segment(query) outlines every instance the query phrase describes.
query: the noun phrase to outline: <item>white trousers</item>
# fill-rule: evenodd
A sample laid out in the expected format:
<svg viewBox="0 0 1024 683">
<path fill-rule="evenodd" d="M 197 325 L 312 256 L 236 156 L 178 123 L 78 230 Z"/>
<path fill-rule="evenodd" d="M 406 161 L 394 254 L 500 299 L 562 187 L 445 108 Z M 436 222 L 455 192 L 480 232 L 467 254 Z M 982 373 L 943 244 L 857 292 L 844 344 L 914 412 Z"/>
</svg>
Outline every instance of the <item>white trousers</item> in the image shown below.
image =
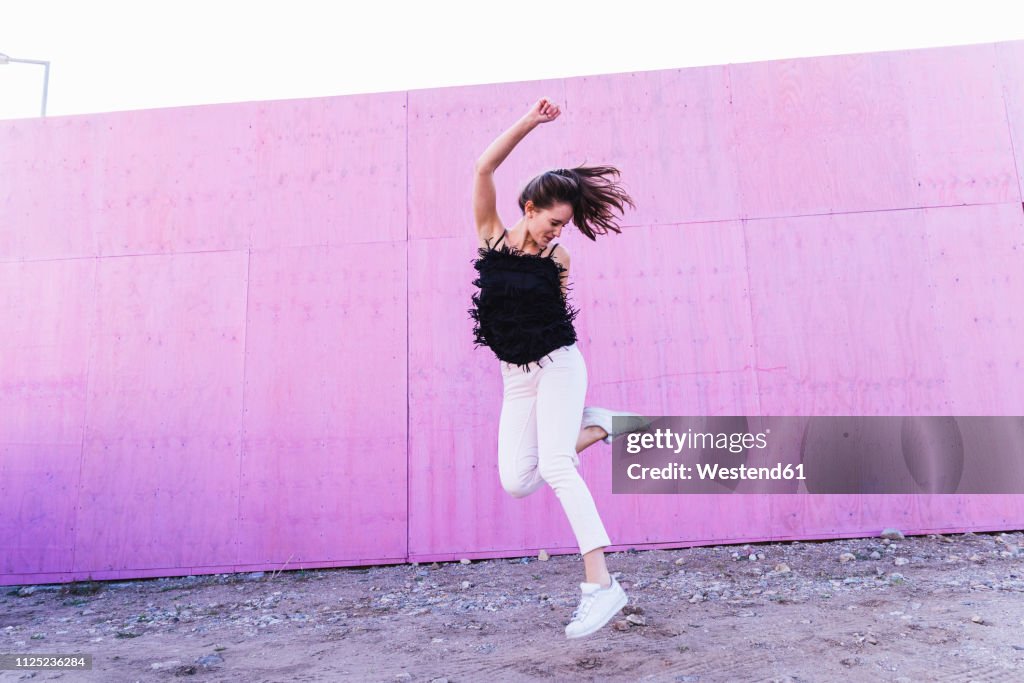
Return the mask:
<svg viewBox="0 0 1024 683">
<path fill-rule="evenodd" d="M 501 360 L 504 394 L 499 426 L 498 443 L 499 474 L 502 486 L 511 495 L 518 498 L 528 496 L 546 482 L 552 487 L 563 507 L 582 554 L 611 543 L 586 483 L 578 472 L 579 460 L 575 448 L 581 427 L 588 377 L 584 358 L 575 343 L 556 350 L 530 366 L 529 372 Z"/>
</svg>

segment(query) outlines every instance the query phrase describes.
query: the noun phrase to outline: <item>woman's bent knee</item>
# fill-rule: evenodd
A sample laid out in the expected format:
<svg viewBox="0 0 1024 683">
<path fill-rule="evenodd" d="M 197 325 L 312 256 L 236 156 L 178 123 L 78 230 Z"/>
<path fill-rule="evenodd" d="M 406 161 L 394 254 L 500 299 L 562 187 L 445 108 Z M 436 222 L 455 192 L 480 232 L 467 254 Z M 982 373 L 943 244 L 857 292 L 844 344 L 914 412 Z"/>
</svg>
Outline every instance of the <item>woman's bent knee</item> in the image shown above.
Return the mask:
<svg viewBox="0 0 1024 683">
<path fill-rule="evenodd" d="M 503 481 L 503 488 L 508 494 L 515 498 L 523 498 L 528 496 L 534 491 L 520 484 L 505 484 Z"/>
<path fill-rule="evenodd" d="M 531 494 L 537 487 L 531 485 L 529 478 L 523 477 L 517 477 L 511 474 L 505 474 L 500 477 L 502 488 L 510 495 L 515 498 L 522 498 Z"/>
</svg>

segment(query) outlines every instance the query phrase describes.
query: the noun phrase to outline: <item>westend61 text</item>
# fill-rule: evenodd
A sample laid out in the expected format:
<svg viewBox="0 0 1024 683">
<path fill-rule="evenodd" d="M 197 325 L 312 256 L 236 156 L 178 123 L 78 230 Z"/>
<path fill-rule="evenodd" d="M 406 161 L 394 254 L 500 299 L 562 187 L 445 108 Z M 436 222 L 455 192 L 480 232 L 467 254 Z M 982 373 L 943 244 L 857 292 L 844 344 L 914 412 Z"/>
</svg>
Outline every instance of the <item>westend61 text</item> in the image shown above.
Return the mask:
<svg viewBox="0 0 1024 683">
<path fill-rule="evenodd" d="M 715 464 L 696 464 L 695 468 L 677 463 L 672 463 L 659 468 L 644 467 L 638 463 L 633 463 L 627 467 L 627 475 L 631 479 L 658 479 L 689 480 L 693 478 L 693 470 L 697 469 L 697 476 L 702 480 L 772 480 L 807 479 L 804 475 L 803 464 L 792 465 L 779 463 L 772 467 L 748 467 L 744 465 L 726 468 Z"/>
</svg>

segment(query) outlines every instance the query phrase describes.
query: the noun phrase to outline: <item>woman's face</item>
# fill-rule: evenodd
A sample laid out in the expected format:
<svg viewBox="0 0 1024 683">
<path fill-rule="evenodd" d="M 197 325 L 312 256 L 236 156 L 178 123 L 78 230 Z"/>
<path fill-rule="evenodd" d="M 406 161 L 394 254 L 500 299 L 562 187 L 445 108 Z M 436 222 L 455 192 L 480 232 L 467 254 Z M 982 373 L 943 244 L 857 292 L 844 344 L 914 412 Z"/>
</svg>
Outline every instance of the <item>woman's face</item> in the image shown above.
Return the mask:
<svg viewBox="0 0 1024 683">
<path fill-rule="evenodd" d="M 538 209 L 529 202 L 527 206 L 527 231 L 542 250 L 549 245 L 551 241 L 558 238 L 563 228 L 572 219 L 572 208 L 570 204 L 563 202 L 556 203 L 549 209 Z M 532 218 L 530 215 L 532 206 Z"/>
</svg>

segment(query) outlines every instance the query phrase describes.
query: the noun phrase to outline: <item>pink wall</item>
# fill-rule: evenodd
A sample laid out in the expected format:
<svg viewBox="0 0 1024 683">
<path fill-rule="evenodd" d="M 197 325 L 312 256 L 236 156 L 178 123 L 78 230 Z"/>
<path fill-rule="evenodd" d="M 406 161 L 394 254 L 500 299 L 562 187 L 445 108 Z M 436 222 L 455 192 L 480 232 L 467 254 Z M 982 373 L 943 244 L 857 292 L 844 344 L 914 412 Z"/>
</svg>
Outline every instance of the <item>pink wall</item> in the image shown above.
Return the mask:
<svg viewBox="0 0 1024 683">
<path fill-rule="evenodd" d="M 501 490 L 494 454 L 502 383 L 494 356 L 473 348 L 469 307 L 475 239 L 469 211 L 472 161 L 542 94 L 564 104 L 562 118 L 533 132 L 498 171 L 499 209 L 507 225 L 518 219 L 515 192 L 536 171 L 584 162 L 616 164 L 639 207 L 625 218 L 623 234 L 592 242 L 569 234 L 580 341 L 591 379 L 588 402 L 656 414 L 1024 414 L 1024 211 L 1024 41 L 1005 43 L 330 98 L 230 104 L 0 122 L 0 584 L 521 555 L 537 551 L 577 552 L 571 529 L 549 487 L 522 501 Z M 600 444 L 584 454 L 582 467 L 617 548 L 866 535 L 891 525 L 913 532 L 1022 528 L 1022 496 L 611 496 L 610 448 Z"/>
</svg>

